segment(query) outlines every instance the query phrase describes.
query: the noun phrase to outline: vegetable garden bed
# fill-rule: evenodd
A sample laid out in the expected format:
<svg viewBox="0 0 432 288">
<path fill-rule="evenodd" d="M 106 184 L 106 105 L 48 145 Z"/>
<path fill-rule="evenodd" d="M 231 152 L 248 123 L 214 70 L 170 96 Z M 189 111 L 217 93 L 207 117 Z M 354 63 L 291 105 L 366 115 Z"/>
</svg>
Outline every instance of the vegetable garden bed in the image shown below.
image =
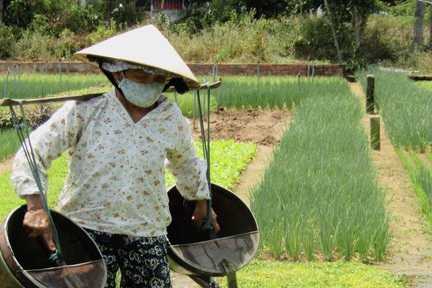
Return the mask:
<svg viewBox="0 0 432 288">
<path fill-rule="evenodd" d="M 349 89 L 346 83 L 343 79 L 339 78 L 325 79 L 318 79 L 298 78 L 296 77 L 288 79 L 281 79 L 271 78 L 269 79 L 261 78 L 258 86 L 256 82 L 256 78 L 253 78 L 253 80 L 241 79 L 241 77 L 231 79 L 231 82 L 228 78 L 224 82 L 223 89 L 224 93 L 220 99 L 219 97 L 220 102 L 216 103 L 217 101 L 214 99 L 218 96 L 214 95 L 213 94 L 212 101 L 215 101 L 213 107 L 221 106 L 231 106 L 238 107 L 247 108 L 247 110 L 240 110 L 239 114 L 240 113 L 249 113 L 255 111 L 260 107 L 264 107 L 268 109 L 279 109 L 285 107 L 295 108 L 293 109 L 297 112 L 301 111 L 303 103 L 302 101 L 305 101 L 305 99 L 309 99 L 309 103 L 310 107 L 315 107 L 312 105 L 317 105 L 317 107 L 308 112 L 313 114 L 325 113 L 331 118 L 324 118 L 327 119 L 333 119 L 334 122 L 333 116 L 335 116 L 335 120 L 341 120 L 341 124 L 342 122 L 348 125 L 343 127 L 342 129 L 350 129 L 354 126 L 354 131 L 358 131 L 356 133 L 360 131 L 359 126 L 360 120 L 361 112 L 359 117 L 357 114 L 358 113 L 358 109 L 357 105 L 352 95 L 349 95 Z M 343 256 L 347 259 L 351 258 L 356 259 L 359 257 L 360 253 L 358 250 L 348 250 L 344 248 L 335 248 L 336 254 L 330 253 L 328 259 L 336 259 L 341 256 L 337 255 L 346 255 L 341 253 L 341 251 L 348 251 L 348 256 Z M 263 135 L 270 135 L 269 137 L 265 137 L 261 138 L 261 144 L 265 144 L 267 140 L 267 142 L 271 142 L 272 145 L 278 143 L 278 139 L 271 139 L 271 133 L 268 134 L 264 133 L 265 129 L 269 130 L 271 132 L 270 126 L 263 126 L 260 128 L 258 128 L 257 135 L 260 131 Z M 301 129 L 300 128 L 299 132 L 304 132 L 307 134 L 298 134 L 301 135 L 310 135 L 306 133 L 316 133 L 318 132 L 313 130 L 308 130 L 307 126 L 300 126 L 303 125 L 308 125 L 308 120 L 302 125 L 302 118 L 298 118 L 294 117 L 294 122 L 292 123 L 297 123 Z M 261 96 L 253 98 L 257 95 L 257 92 L 262 88 L 269 90 L 266 88 L 268 84 L 267 81 L 273 81 L 271 86 L 277 89 L 272 89 L 272 95 L 266 95 L 262 94 Z M 346 109 L 346 112 L 350 110 L 351 105 L 354 105 L 354 110 L 352 115 L 348 113 L 348 118 L 343 118 L 346 116 L 341 116 L 341 118 L 336 117 L 339 114 L 331 115 L 335 110 L 342 109 Z M 240 97 L 241 101 L 236 102 L 240 104 L 233 105 L 222 101 L 231 101 L 232 99 L 222 98 L 229 93 L 235 93 L 237 90 L 237 97 Z M 312 254 L 313 257 L 311 259 L 315 257 L 319 259 L 322 258 L 326 258 L 328 257 L 323 257 L 324 253 L 320 250 L 318 250 L 322 248 L 316 248 L 317 247 L 322 247 L 321 243 L 320 246 L 315 246 L 315 248 L 308 246 L 313 250 L 308 251 L 313 251 Z M 357 239 L 355 235 L 353 238 L 347 237 L 343 239 L 349 239 L 345 243 L 346 247 L 355 247 Z M 360 144 L 358 145 L 362 146 L 367 144 L 367 140 L 364 134 L 362 137 L 361 131 L 358 135 L 353 137 L 359 137 Z M 392 284 L 388 286 L 380 286 L 383 287 L 404 287 L 402 278 L 395 277 L 395 281 L 399 283 L 399 286 L 395 286 Z M 370 171 L 366 173 L 365 183 L 371 181 L 372 187 L 374 186 L 373 174 L 368 175 Z M 323 121 L 311 121 L 312 125 L 316 126 L 315 129 L 320 127 L 325 129 L 325 125 L 321 127 Z M 300 251 L 300 253 L 298 258 L 301 259 L 306 258 L 310 258 L 306 255 L 312 255 L 305 252 L 306 250 Z M 366 249 L 362 257 L 363 259 L 367 259 L 371 254 L 369 254 L 371 250 Z M 367 164 L 367 155 L 362 152 L 357 155 L 359 157 L 356 161 L 365 157 Z M 336 132 L 338 131 L 328 130 L 333 132 L 327 132 L 327 134 L 330 134 L 329 140 L 333 140 L 331 138 L 332 135 L 340 135 Z M 334 103 L 331 102 L 336 99 L 344 106 L 333 106 Z M 345 145 L 337 146 L 336 150 L 344 147 L 349 150 L 352 145 Z M 185 95 L 186 97 L 180 96 L 182 97 L 182 101 L 187 99 L 188 97 L 190 98 L 187 102 L 191 103 L 190 99 L 194 99 L 189 96 Z M 353 126 L 349 125 L 345 122 L 350 122 L 351 120 L 359 122 L 356 125 L 354 122 Z M 249 82 L 248 88 L 245 86 L 241 86 L 242 81 Z M 343 154 L 335 154 L 340 158 L 345 157 L 342 151 L 337 152 Z M 250 285 L 246 283 L 244 287 L 266 287 L 264 286 L 247 286 Z M 315 146 L 318 147 L 323 143 L 320 142 L 316 142 Z M 314 241 L 316 240 L 311 241 L 313 242 L 308 242 L 314 245 L 320 243 Z M 298 163 L 300 161 L 294 161 L 286 163 L 293 163 L 293 165 Z M 365 170 L 370 169 L 369 164 L 363 166 L 367 168 Z M 338 168 L 339 169 L 345 169 L 341 166 L 337 166 L 336 172 Z M 276 83 L 285 82 L 285 86 L 281 84 L 280 85 Z M 275 119 L 271 119 L 275 122 L 282 119 Z M 271 229 L 263 232 L 268 234 Z M 313 119 L 308 116 L 303 119 Z M 243 127 L 238 127 L 237 132 L 242 128 Z M 329 148 L 333 144 L 327 144 Z M 311 154 L 312 157 L 314 153 L 305 154 L 307 155 Z M 343 192 L 344 189 L 339 190 L 339 192 Z M 234 124 L 236 119 L 232 119 Z M 313 170 L 319 172 L 319 166 L 317 170 Z M 294 196 L 291 200 L 296 200 Z M 285 253 L 289 251 L 287 250 L 282 252 Z M 351 287 L 349 286 L 339 286 L 342 287 Z M 298 151 L 294 149 L 293 153 Z M 287 168 L 292 168 L 291 166 L 287 166 Z M 266 201 L 265 195 L 263 200 Z M 260 266 L 259 263 L 255 268 Z M 329 103 L 328 107 L 324 107 Z M 350 117 L 354 115 L 354 118 L 350 118 Z M 312 153 L 316 151 L 310 150 Z M 377 205 L 381 205 L 379 202 L 379 200 Z M 348 98 L 347 103 L 345 98 Z M 358 151 L 363 151 L 363 148 Z M 368 247 L 367 242 L 365 247 Z M 321 102 L 323 98 L 325 101 Z M 237 131 L 232 132 L 235 134 Z M 344 94 L 347 92 L 348 90 L 348 94 Z M 252 102 L 246 102 L 250 100 Z M 294 114 L 296 115 L 300 115 L 302 114 Z M 325 136 L 325 133 L 321 135 Z M 370 190 L 374 192 L 374 189 Z M 304 240 L 301 237 L 300 240 Z M 334 281 L 338 281 L 335 278 Z M 256 141 L 255 139 L 251 142 Z M 282 101 L 287 101 L 285 103 Z M 221 111 L 222 113 L 226 111 Z M 329 143 L 334 143 L 330 141 Z M 293 169 L 290 173 L 294 171 Z M 312 179 L 311 177 L 307 179 Z M 293 253 L 290 257 L 294 255 Z M 334 287 L 330 285 L 329 287 Z M 363 287 L 359 285 L 358 287 Z M 291 287 L 290 285 L 286 287 Z M 342 91 L 342 94 L 339 93 Z M 334 174 L 337 176 L 337 173 Z M 311 111 L 315 111 L 313 113 Z M 320 119 L 318 116 L 318 120 Z M 331 124 L 329 127 L 331 128 Z M 293 137 L 290 141 L 292 141 Z M 297 198 L 299 199 L 301 200 L 301 198 Z M 329 206 L 331 210 L 331 206 Z M 339 231 L 338 229 L 338 233 L 340 233 Z M 305 248 L 303 245 L 303 249 Z M 343 155 L 340 157 L 338 156 Z M 317 239 L 319 238 L 312 238 Z M 314 155 L 320 155 L 319 154 Z M 334 266 L 337 267 L 337 265 Z M 235 94 L 230 94 L 233 95 Z M 224 123 L 227 124 L 229 123 Z M 317 130 L 320 131 L 322 130 Z M 295 145 L 298 146 L 300 145 Z M 352 228 L 355 229 L 357 228 Z M 341 239 L 343 238 L 338 238 Z M 291 286 L 294 287 L 296 286 Z M 363 286 L 366 287 L 368 286 Z M 289 169 L 288 170 L 289 173 Z"/>
</svg>

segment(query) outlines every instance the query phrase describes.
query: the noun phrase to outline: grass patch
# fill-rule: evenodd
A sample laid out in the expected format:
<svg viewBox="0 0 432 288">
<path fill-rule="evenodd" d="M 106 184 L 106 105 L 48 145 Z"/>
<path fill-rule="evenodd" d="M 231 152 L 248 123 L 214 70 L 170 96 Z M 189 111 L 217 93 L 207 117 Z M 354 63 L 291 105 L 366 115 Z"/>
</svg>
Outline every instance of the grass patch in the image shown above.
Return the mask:
<svg viewBox="0 0 432 288">
<path fill-rule="evenodd" d="M 238 286 L 246 288 L 258 288 L 262 287 L 271 288 L 281 288 L 285 287 L 294 288 L 314 287 L 318 288 L 399 288 L 408 287 L 408 281 L 406 277 L 402 276 L 397 276 L 389 272 L 384 271 L 372 266 L 358 263 L 346 262 L 334 262 L 294 263 L 278 261 L 260 260 L 255 260 L 237 272 Z M 226 280 L 221 278 L 216 281 L 222 284 L 223 287 L 227 287 Z"/>
<path fill-rule="evenodd" d="M 0 143 L 2 143 L 0 146 L 0 161 L 2 161 L 8 158 L 17 151 L 21 144 L 19 139 L 15 130 L 11 129 L 0 129 Z"/>
</svg>

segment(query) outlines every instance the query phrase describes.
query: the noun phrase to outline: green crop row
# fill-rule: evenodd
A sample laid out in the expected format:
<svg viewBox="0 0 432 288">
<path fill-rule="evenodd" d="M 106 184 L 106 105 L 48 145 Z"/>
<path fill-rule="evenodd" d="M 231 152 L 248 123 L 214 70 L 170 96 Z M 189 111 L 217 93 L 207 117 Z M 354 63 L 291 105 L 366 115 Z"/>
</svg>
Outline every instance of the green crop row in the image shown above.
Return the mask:
<svg viewBox="0 0 432 288">
<path fill-rule="evenodd" d="M 427 152 L 424 158 L 419 157 L 418 152 L 411 150 L 406 151 L 401 149 L 395 149 L 404 167 L 407 171 L 410 176 L 415 191 L 420 202 L 421 207 L 422 211 L 426 217 L 430 225 L 432 225 L 432 156 L 432 152 Z"/>
<path fill-rule="evenodd" d="M 66 91 L 76 90 L 93 86 L 102 85 L 106 85 L 108 81 L 103 74 L 66 74 L 68 75 L 60 74 L 50 74 L 34 73 L 30 74 L 24 73 L 13 72 L 11 73 L 6 73 L 3 79 L 0 80 L 0 90 L 2 94 L 2 98 L 24 99 L 46 97 L 50 95 L 57 94 Z"/>
<path fill-rule="evenodd" d="M 313 259 L 317 257 L 329 260 L 343 258 L 348 260 L 357 256 L 364 260 L 373 257 L 378 260 L 384 255 L 390 239 L 389 228 L 389 216 L 386 210 L 384 195 L 376 183 L 376 174 L 371 162 L 367 136 L 361 124 L 362 112 L 358 99 L 350 92 L 346 82 L 344 89 L 333 93 L 327 93 L 325 89 L 317 89 L 309 92 L 298 107 L 292 124 L 284 135 L 278 148 L 274 154 L 274 159 L 265 172 L 264 179 L 252 192 L 251 206 L 261 228 L 262 246 L 277 258 L 287 256 L 294 259 Z"/>
<path fill-rule="evenodd" d="M 236 76 L 222 78 L 222 84 L 221 91 L 217 94 L 219 106 L 238 108 L 281 108 L 285 107 L 291 109 L 299 104 L 303 99 L 312 95 L 333 95 L 342 90 L 346 89 L 346 85 L 342 79 L 337 77 L 280 77 L 258 77 Z"/>
<path fill-rule="evenodd" d="M 367 75 L 373 75 L 375 83 L 374 92 L 374 96 L 379 112 L 382 116 L 389 136 L 393 145 L 397 147 L 411 148 L 416 150 L 425 151 L 432 143 L 432 91 L 419 86 L 409 79 L 405 73 L 386 71 L 376 69 L 372 69 L 367 71 L 360 71 L 357 76 L 366 92 L 366 79 Z"/>
</svg>

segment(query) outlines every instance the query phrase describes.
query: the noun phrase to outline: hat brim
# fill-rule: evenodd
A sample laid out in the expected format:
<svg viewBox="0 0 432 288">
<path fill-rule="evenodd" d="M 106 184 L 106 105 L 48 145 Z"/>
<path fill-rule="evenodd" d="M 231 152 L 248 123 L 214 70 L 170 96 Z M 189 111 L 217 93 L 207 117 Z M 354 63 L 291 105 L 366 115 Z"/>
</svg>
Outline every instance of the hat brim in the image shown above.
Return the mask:
<svg viewBox="0 0 432 288">
<path fill-rule="evenodd" d="M 118 35 L 75 53 L 75 55 L 79 60 L 92 65 L 99 66 L 101 61 L 114 61 L 118 60 L 127 62 L 133 64 L 167 72 L 175 77 L 182 78 L 191 90 L 200 87 L 199 81 L 165 37 L 152 25 L 147 25 Z"/>
</svg>

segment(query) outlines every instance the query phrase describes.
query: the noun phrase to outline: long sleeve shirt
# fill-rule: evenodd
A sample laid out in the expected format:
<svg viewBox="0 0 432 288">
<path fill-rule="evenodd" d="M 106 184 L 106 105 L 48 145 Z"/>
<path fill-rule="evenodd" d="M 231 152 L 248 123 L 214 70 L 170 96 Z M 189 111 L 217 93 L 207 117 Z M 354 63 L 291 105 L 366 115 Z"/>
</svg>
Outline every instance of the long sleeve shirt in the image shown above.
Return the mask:
<svg viewBox="0 0 432 288">
<path fill-rule="evenodd" d="M 47 191 L 47 170 L 53 160 L 68 149 L 69 172 L 59 198 L 57 210 L 84 227 L 95 230 L 119 234 L 150 237 L 164 235 L 171 220 L 165 184 L 165 166 L 176 176 L 176 186 L 184 198 L 190 200 L 209 199 L 205 161 L 195 155 L 188 120 L 182 116 L 180 109 L 162 96 L 158 102 L 158 106 L 135 123 L 112 91 L 101 96 L 85 101 L 74 101 L 66 102 L 46 123 L 31 133 L 30 138 L 35 153 L 44 190 Z M 22 197 L 26 195 L 39 193 L 38 189 L 22 149 L 15 156 L 11 179 L 18 196 Z"/>
</svg>

